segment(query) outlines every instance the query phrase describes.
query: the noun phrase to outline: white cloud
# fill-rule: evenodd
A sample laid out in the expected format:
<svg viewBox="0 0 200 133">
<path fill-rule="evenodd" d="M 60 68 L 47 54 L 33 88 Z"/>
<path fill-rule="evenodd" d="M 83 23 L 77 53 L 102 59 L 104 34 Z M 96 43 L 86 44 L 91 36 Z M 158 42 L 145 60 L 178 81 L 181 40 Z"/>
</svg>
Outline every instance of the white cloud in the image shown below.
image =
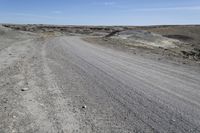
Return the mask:
<svg viewBox="0 0 200 133">
<path fill-rule="evenodd" d="M 101 6 L 116 6 L 118 4 L 116 2 L 112 1 L 103 1 L 101 2 L 95 2 L 91 3 L 94 5 Z"/>
<path fill-rule="evenodd" d="M 156 8 L 148 8 L 134 9 L 130 11 L 168 11 L 183 10 L 200 10 L 200 6 L 187 6 L 185 7 L 170 7 Z"/>
<path fill-rule="evenodd" d="M 106 1 L 108 2 L 104 2 L 103 5 L 108 6 L 112 6 L 116 4 L 115 2 L 111 1 Z"/>
</svg>

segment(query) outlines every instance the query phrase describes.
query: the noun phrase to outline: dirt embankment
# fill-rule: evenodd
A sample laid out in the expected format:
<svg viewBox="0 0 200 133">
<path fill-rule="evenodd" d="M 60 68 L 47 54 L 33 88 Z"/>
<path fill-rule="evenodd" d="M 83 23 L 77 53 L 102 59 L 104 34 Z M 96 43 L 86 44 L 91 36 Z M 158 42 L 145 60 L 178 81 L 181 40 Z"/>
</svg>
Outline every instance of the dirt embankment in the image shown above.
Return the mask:
<svg viewBox="0 0 200 133">
<path fill-rule="evenodd" d="M 130 30 L 116 31 L 112 32 L 106 36 L 102 37 L 91 37 L 83 40 L 85 40 L 94 43 L 104 45 L 121 50 L 129 51 L 130 52 L 136 54 L 143 55 L 145 56 L 160 59 L 158 60 L 163 60 L 167 59 L 186 64 L 199 64 L 200 58 L 200 26 L 162 26 L 158 27 L 137 27 L 133 29 L 135 30 Z M 152 53 L 154 56 L 152 57 Z"/>
</svg>

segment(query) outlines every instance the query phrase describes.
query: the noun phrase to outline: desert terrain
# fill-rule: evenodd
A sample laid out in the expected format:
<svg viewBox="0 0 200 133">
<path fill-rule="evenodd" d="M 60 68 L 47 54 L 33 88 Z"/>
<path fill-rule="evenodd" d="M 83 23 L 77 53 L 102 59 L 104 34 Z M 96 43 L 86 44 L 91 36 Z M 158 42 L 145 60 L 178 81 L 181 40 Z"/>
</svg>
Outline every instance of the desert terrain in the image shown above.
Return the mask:
<svg viewBox="0 0 200 133">
<path fill-rule="evenodd" d="M 0 133 L 200 133 L 200 26 L 196 25 L 152 26 L 76 26 L 32 25 L 0 24 Z"/>
</svg>

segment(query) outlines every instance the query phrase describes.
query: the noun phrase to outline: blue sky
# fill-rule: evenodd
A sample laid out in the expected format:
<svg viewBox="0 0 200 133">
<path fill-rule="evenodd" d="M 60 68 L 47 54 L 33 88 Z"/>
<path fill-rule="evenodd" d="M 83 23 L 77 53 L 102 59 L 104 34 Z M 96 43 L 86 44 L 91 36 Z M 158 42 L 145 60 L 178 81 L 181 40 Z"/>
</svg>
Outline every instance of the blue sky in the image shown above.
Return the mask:
<svg viewBox="0 0 200 133">
<path fill-rule="evenodd" d="M 200 24 L 200 0 L 0 0 L 0 23 L 25 23 L 48 24 L 59 24 L 82 25 L 151 25 L 174 24 Z"/>
</svg>

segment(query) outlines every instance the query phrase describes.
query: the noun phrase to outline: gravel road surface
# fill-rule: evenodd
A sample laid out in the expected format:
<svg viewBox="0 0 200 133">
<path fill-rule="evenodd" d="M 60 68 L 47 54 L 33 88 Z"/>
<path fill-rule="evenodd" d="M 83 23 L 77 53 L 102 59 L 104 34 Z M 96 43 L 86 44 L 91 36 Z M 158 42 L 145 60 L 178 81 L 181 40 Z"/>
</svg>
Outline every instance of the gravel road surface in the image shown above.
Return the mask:
<svg viewBox="0 0 200 133">
<path fill-rule="evenodd" d="M 0 133 L 16 132 L 63 133 L 73 132 L 90 133 L 99 132 L 106 133 L 112 132 L 121 133 L 132 133 L 136 132 L 155 133 L 200 133 L 200 71 L 184 66 L 168 63 L 164 63 L 154 60 L 146 59 L 140 56 L 133 55 L 82 41 L 80 37 L 66 36 L 60 37 L 53 37 L 46 39 L 30 39 L 8 47 L 0 51 L 0 122 Z"/>
</svg>

